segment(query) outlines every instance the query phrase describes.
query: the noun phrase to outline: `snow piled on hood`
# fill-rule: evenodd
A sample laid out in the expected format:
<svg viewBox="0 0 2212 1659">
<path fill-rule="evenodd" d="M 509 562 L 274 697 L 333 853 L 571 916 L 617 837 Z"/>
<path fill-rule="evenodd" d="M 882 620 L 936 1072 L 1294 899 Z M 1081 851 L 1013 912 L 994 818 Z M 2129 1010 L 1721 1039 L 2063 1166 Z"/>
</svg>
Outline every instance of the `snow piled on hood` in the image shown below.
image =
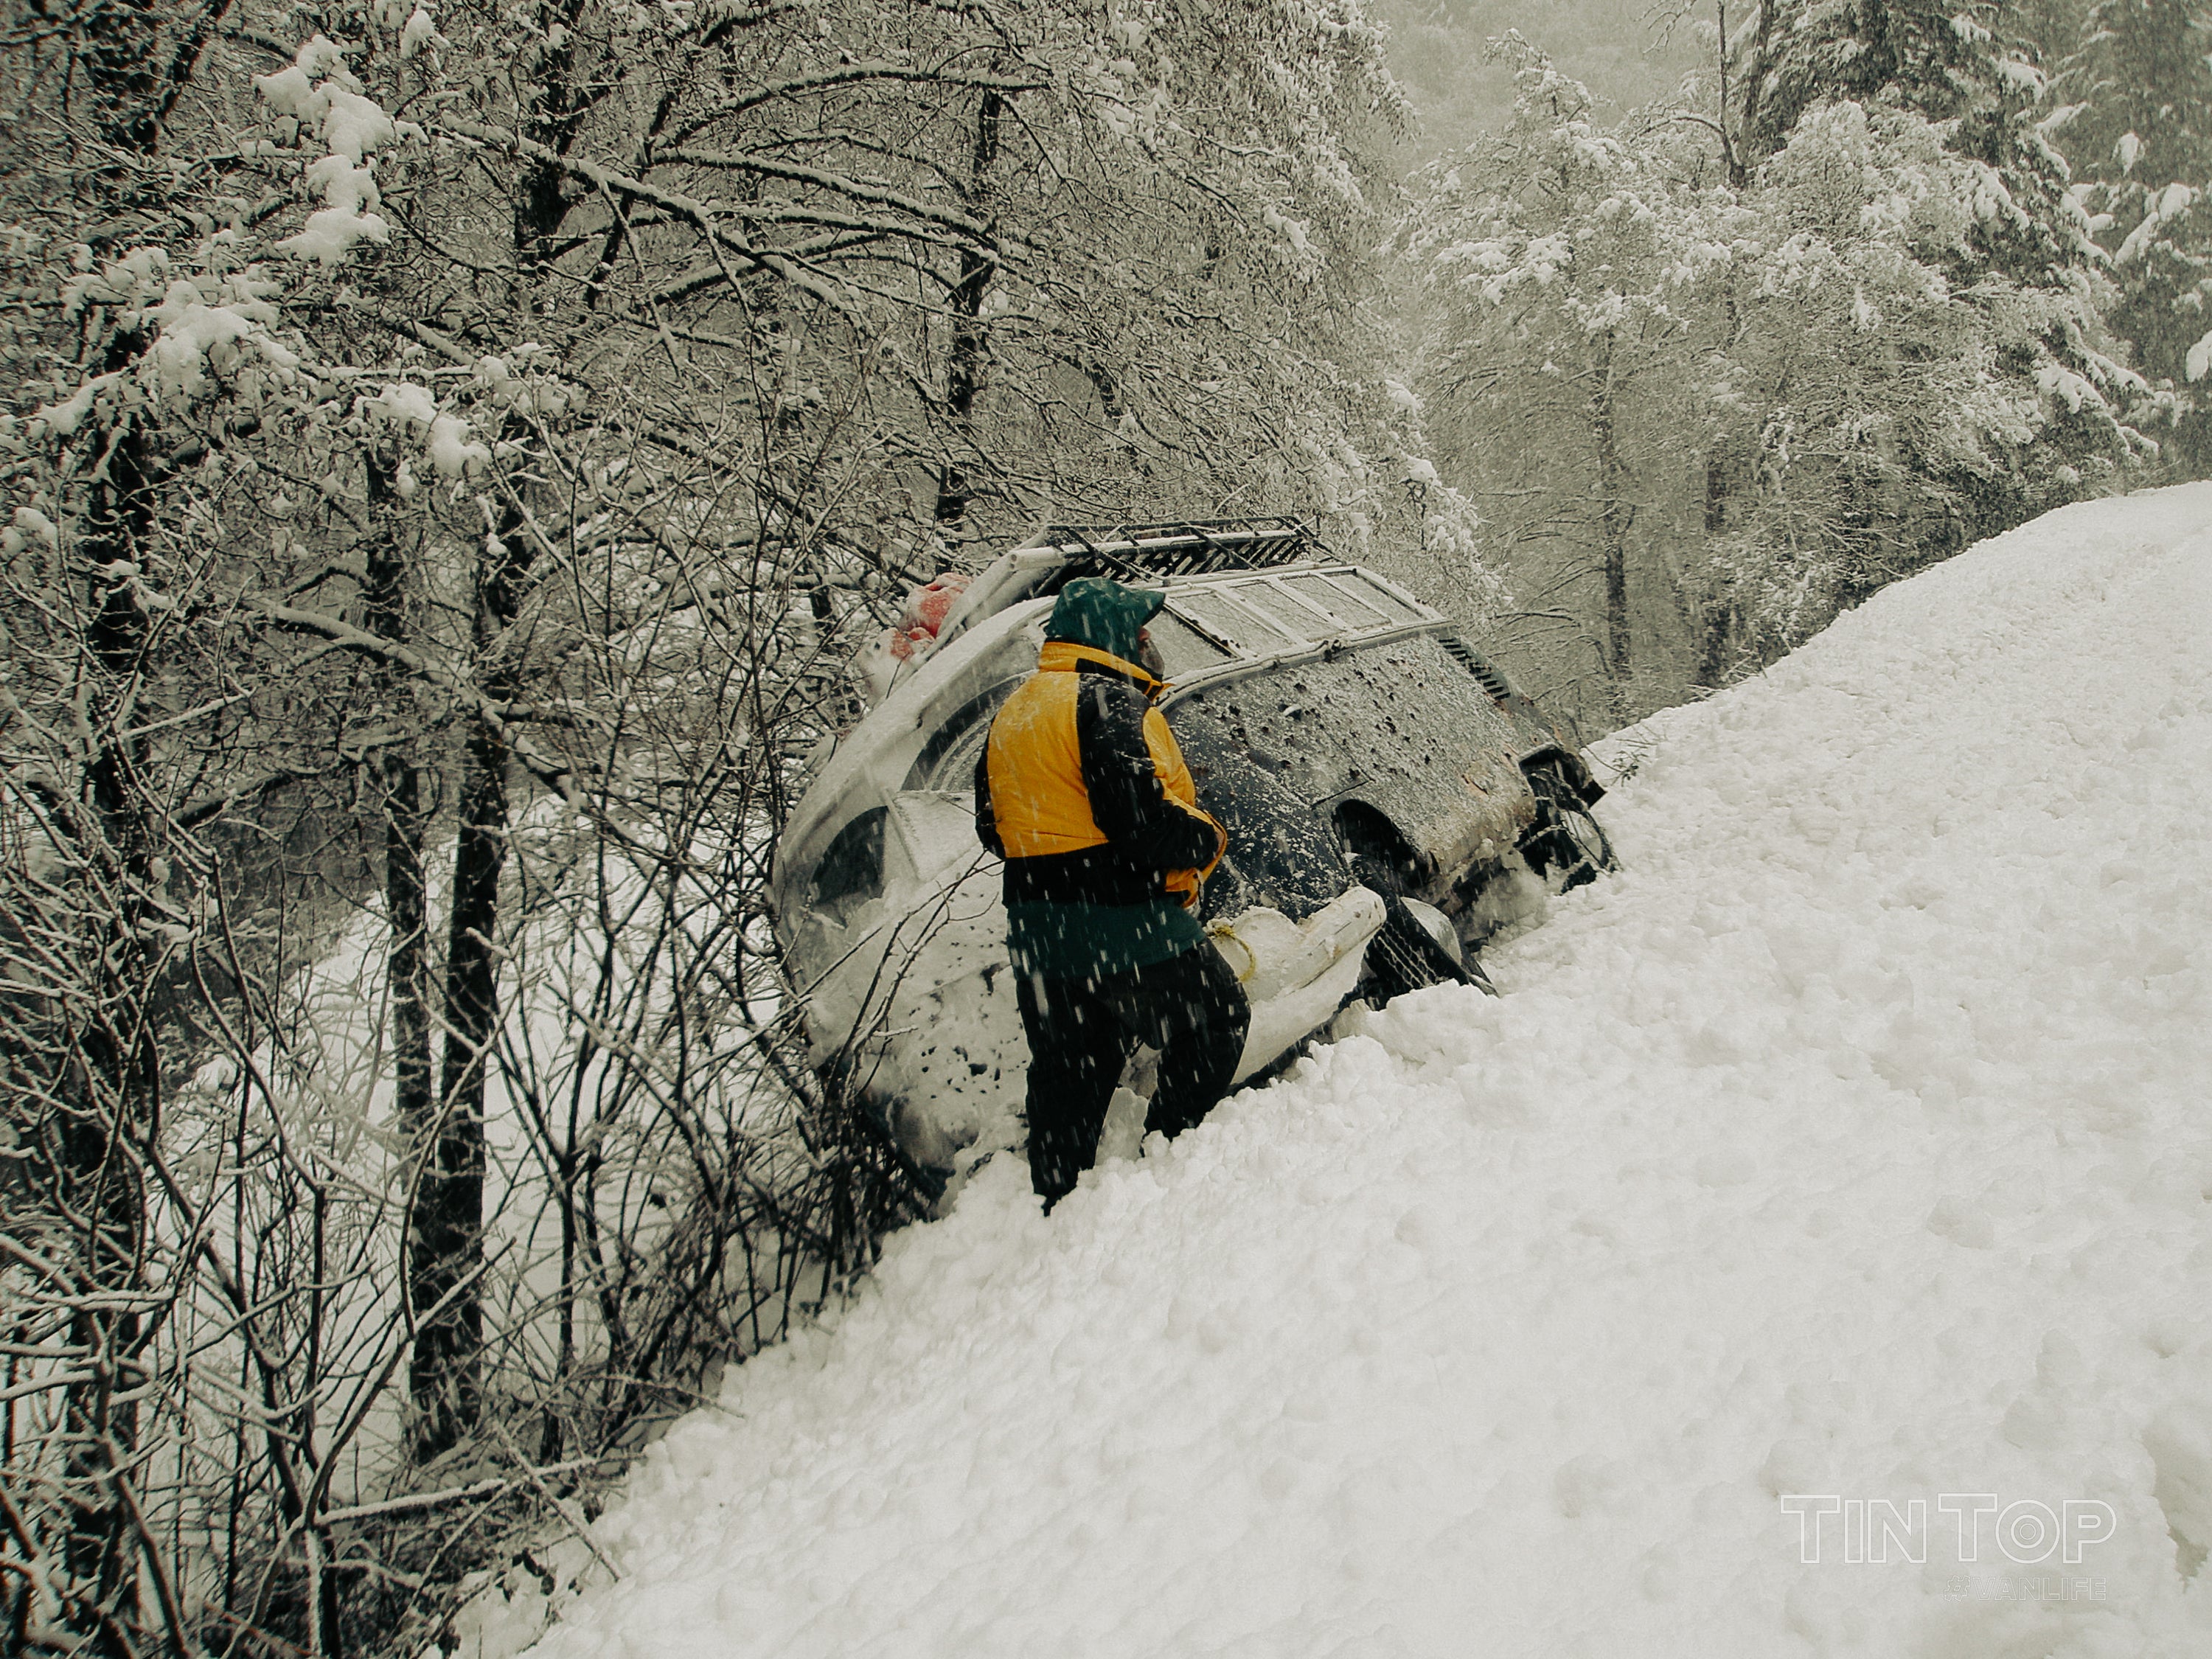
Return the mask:
<svg viewBox="0 0 2212 1659">
<path fill-rule="evenodd" d="M 1645 722 L 1610 745 L 1642 763 L 1602 810 L 1626 866 L 1490 961 L 1501 1000 L 1450 988 L 1408 996 L 1275 1085 L 1240 1094 L 1175 1146 L 1099 1170 L 1047 1222 L 1014 1159 L 987 1167 L 949 1220 L 905 1232 L 858 1301 L 828 1326 L 731 1372 L 720 1404 L 677 1423 L 593 1532 L 625 1576 L 577 1600 L 538 1650 L 547 1659 L 738 1656 L 1581 1655 L 2166 1656 L 2212 1651 L 2212 485 L 2069 507 L 1882 593 L 1761 679 Z M 1866 1502 L 1925 1514 L 1924 1562 L 1866 1559 Z M 2038 1504 L 2072 1518 L 2080 1561 L 2035 1558 Z M 1826 1517 L 1784 1512 L 1789 1495 L 1850 1502 Z M 1972 1493 L 2010 1516 L 2013 1559 Z"/>
</svg>

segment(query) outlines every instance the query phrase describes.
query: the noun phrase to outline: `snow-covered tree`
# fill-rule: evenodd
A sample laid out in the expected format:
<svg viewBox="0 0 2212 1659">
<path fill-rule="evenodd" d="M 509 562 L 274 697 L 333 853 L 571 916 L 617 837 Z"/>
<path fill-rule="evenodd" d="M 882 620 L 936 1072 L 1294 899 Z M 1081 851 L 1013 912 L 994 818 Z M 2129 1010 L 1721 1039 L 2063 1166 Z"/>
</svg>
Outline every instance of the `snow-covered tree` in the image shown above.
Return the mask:
<svg viewBox="0 0 2212 1659">
<path fill-rule="evenodd" d="M 1758 100 L 1747 128 L 1760 150 L 1778 149 L 1802 111 L 1826 99 L 1889 105 L 1923 118 L 1941 131 L 1946 151 L 1973 170 L 1974 220 L 1941 256 L 1958 289 L 2008 296 L 2038 313 L 2026 355 L 2007 354 L 2006 364 L 2032 374 L 2045 395 L 2046 416 L 2032 456 L 1977 487 L 1983 505 L 1969 516 L 1968 532 L 1981 534 L 2052 502 L 2085 479 L 2094 484 L 2140 445 L 2112 419 L 2141 404 L 2144 418 L 2170 418 L 2171 406 L 2143 404 L 2145 391 L 2119 363 L 2125 355 L 2102 319 L 2115 295 L 2053 133 L 2073 112 L 2054 104 L 2044 74 L 2004 6 L 1938 6 L 1913 0 L 1814 0 L 1778 7 L 1771 29 L 1763 16 L 1745 56 L 1747 99 Z"/>
<path fill-rule="evenodd" d="M 1526 55 L 1514 122 L 1498 137 L 1432 167 L 1404 236 L 1437 307 L 1422 390 L 1452 478 L 1488 504 L 1496 557 L 1520 594 L 1519 624 L 1596 643 L 1579 668 L 1556 641 L 1538 652 L 1555 687 L 1600 669 L 1615 714 L 1670 700 L 1786 648 L 1884 582 L 2051 505 L 2106 486 L 2151 451 L 2138 423 L 2167 406 L 2126 363 L 2099 313 L 2112 290 L 2057 157 L 2028 121 L 2037 78 L 1962 17 L 1888 43 L 1869 98 L 1812 97 L 1822 64 L 1864 77 L 1867 48 L 1815 26 L 1863 21 L 1872 13 L 1848 5 L 1796 14 L 1788 52 L 1758 37 L 1792 18 L 1756 19 L 1735 37 L 1739 58 L 1767 64 L 1734 112 L 1692 105 L 1601 126 L 1580 89 Z M 1911 70 L 1935 76 L 1942 116 L 1922 112 L 1889 76 Z M 1760 125 L 1778 109 L 1791 112 L 1780 134 Z"/>
<path fill-rule="evenodd" d="M 2008 49 L 1998 30 L 2002 7 L 1994 0 L 1774 0 L 1762 5 L 1741 40 L 1745 118 L 1741 130 L 1754 156 L 1778 151 L 1808 109 L 1838 101 L 1872 102 L 1888 96 L 1934 122 L 1984 116 L 2034 88 L 2040 76 L 2020 57 Z"/>
<path fill-rule="evenodd" d="M 1695 405 L 1691 394 L 1725 324 L 1706 287 L 1714 264 L 1726 262 L 1732 203 L 1665 134 L 1609 131 L 1597 123 L 1588 91 L 1515 38 L 1501 47 L 1516 66 L 1514 118 L 1500 133 L 1431 166 L 1400 245 L 1425 275 L 1438 313 L 1423 391 L 1431 423 L 1491 520 L 1487 543 L 1534 596 L 1528 619 L 1558 622 L 1579 635 L 1586 611 L 1561 598 L 1585 592 L 1596 599 L 1591 663 L 1612 690 L 1596 703 L 1625 714 L 1638 661 L 1634 608 L 1635 548 L 1650 545 L 1650 516 L 1666 517 L 1651 486 Z"/>
<path fill-rule="evenodd" d="M 2212 179 L 2212 15 L 2192 0 L 2100 0 L 2087 8 L 2077 47 L 2063 64 L 2057 82 L 2066 117 L 2056 137 L 2075 162 L 2078 197 L 2095 216 L 2101 243 L 2110 250 L 2121 297 L 2110 313 L 2113 325 L 2133 343 L 2146 373 L 2185 386 L 2203 381 L 2212 354 L 2212 216 L 2202 202 Z M 2182 476 L 2199 476 L 2212 465 L 2212 423 L 2201 390 L 2162 441 L 2170 447 L 2169 467 Z"/>
<path fill-rule="evenodd" d="M 1981 257 L 1991 219 L 2016 211 L 1985 165 L 1953 151 L 1946 128 L 1893 105 L 1842 102 L 1810 108 L 1757 174 L 1758 252 L 1747 267 L 1746 324 L 1732 349 L 1748 418 L 1717 545 L 1727 599 L 1760 638 L 1759 654 L 1786 647 L 1882 584 L 1993 530 L 2113 479 L 2145 444 L 2127 420 L 2148 388 L 2109 354 L 2090 287 L 2019 282 Z"/>
<path fill-rule="evenodd" d="M 2079 175 L 2100 180 L 2136 176 L 2165 180 L 2201 177 L 2212 154 L 2212 12 L 2198 0 L 2091 0 L 2057 76 L 2058 92 L 2074 106 L 2063 130 L 2063 143 Z"/>
</svg>

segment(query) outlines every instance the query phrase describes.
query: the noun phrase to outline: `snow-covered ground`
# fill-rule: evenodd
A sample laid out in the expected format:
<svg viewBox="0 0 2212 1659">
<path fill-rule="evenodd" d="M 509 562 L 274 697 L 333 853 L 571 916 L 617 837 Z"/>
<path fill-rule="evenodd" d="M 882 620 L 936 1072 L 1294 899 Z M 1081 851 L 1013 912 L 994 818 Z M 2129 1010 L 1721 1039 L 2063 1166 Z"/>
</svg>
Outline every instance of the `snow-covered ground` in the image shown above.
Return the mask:
<svg viewBox="0 0 2212 1659">
<path fill-rule="evenodd" d="M 1490 961 L 1502 1000 L 1450 988 L 1409 996 L 1276 1085 L 1239 1095 L 1174 1147 L 1100 1170 L 1047 1222 L 1012 1159 L 986 1168 L 949 1219 L 902 1235 L 864 1294 L 830 1327 L 732 1371 L 721 1400 L 657 1443 L 595 1534 L 624 1575 L 567 1607 L 544 1659 L 759 1656 L 1577 1655 L 2183 1656 L 2212 1651 L 2212 486 L 2068 508 L 1882 594 L 1760 680 L 1646 722 L 1611 745 L 1641 765 L 1602 810 L 1626 866 Z"/>
</svg>

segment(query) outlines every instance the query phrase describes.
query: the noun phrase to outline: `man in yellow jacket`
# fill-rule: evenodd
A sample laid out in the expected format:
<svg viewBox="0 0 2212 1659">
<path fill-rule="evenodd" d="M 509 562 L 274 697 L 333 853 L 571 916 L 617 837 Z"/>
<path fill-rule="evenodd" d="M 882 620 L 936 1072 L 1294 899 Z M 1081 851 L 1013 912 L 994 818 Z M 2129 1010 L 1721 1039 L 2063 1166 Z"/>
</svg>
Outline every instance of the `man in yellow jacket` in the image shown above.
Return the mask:
<svg viewBox="0 0 2212 1659">
<path fill-rule="evenodd" d="M 1162 1056 L 1146 1127 L 1172 1137 L 1199 1121 L 1229 1088 L 1250 1017 L 1242 988 L 1196 918 L 1201 886 L 1227 846 L 1224 830 L 1197 805 L 1194 781 L 1163 714 L 1152 703 L 1163 684 L 1145 665 L 1146 627 L 1166 596 L 1095 577 L 1069 581 L 1054 605 L 1036 673 L 1015 691 L 996 715 L 975 775 L 977 831 L 985 847 L 1006 860 L 1004 885 L 1017 996 L 1031 1051 L 1027 1088 L 1028 1148 L 1034 1187 L 1049 1208 L 1091 1164 L 1110 1096 L 1138 1041 L 1150 1042 Z"/>
</svg>

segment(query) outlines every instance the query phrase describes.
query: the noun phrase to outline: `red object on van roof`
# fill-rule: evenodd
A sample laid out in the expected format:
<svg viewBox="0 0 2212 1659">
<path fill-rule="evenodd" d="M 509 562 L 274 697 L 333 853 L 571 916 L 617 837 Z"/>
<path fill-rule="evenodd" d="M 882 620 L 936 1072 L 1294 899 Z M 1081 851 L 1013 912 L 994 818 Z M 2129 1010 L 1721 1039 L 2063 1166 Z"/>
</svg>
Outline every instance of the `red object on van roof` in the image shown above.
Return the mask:
<svg viewBox="0 0 2212 1659">
<path fill-rule="evenodd" d="M 969 575 L 957 572 L 940 572 L 927 585 L 910 590 L 890 645 L 891 654 L 901 660 L 910 659 L 917 645 L 934 641 L 951 606 L 969 584 Z"/>
</svg>

